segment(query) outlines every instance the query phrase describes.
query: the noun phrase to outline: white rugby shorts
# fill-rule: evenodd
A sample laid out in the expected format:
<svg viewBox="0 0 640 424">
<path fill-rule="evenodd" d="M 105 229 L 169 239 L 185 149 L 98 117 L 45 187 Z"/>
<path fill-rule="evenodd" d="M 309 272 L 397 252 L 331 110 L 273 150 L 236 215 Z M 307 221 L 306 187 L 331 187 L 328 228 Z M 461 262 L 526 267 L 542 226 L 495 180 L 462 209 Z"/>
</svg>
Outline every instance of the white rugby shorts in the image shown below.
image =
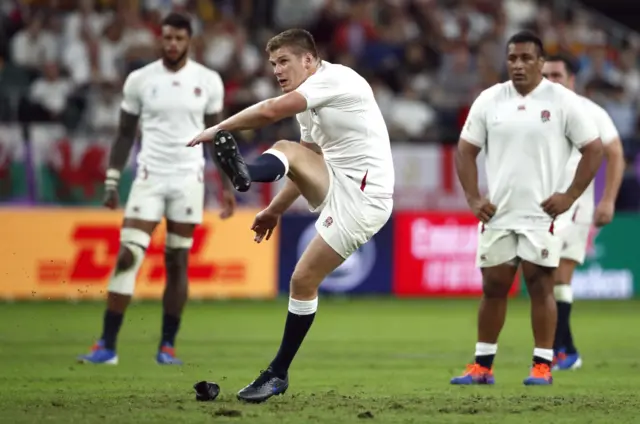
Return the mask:
<svg viewBox="0 0 640 424">
<path fill-rule="evenodd" d="M 522 260 L 542 266 L 554 268 L 559 265 L 561 249 L 562 244 L 559 237 L 548 230 L 518 230 L 488 229 L 479 224 L 478 245 L 476 259 L 476 265 L 481 268 L 491 267 L 515 261 Z"/>
<path fill-rule="evenodd" d="M 391 195 L 387 196 L 373 197 L 364 193 L 359 182 L 347 176 L 340 170 L 335 170 L 327 163 L 330 182 L 328 193 L 322 204 L 316 207 L 310 206 L 311 211 L 320 213 L 315 225 L 316 230 L 323 240 L 341 256 L 346 259 L 361 246 L 370 240 L 386 223 L 389 219 L 393 208 L 393 200 Z"/>
<path fill-rule="evenodd" d="M 565 225 L 558 229 L 557 234 L 560 239 L 562 244 L 560 258 L 571 260 L 581 264 L 584 262 L 589 238 L 590 228 L 591 228 L 590 224 L 573 223 Z"/>
<path fill-rule="evenodd" d="M 160 222 L 164 217 L 173 222 L 198 224 L 202 223 L 205 190 L 204 183 L 204 170 L 169 175 L 155 174 L 149 171 L 143 166 L 139 169 L 131 189 L 125 210 L 125 217 L 156 222 Z"/>
</svg>

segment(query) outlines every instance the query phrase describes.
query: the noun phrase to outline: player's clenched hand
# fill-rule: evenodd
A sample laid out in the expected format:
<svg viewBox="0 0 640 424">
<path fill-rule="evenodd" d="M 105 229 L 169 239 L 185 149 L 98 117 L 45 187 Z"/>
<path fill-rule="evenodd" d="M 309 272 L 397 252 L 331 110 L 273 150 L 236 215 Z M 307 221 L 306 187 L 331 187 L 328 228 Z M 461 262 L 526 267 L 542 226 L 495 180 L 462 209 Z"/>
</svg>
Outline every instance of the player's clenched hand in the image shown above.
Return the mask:
<svg viewBox="0 0 640 424">
<path fill-rule="evenodd" d="M 488 199 L 483 198 L 472 201 L 470 205 L 473 213 L 481 222 L 486 223 L 494 216 L 497 209 L 495 205 L 491 204 Z"/>
<path fill-rule="evenodd" d="M 119 204 L 119 195 L 116 187 L 105 186 L 105 193 L 103 201 L 103 205 L 108 208 L 113 210 L 117 208 Z"/>
<path fill-rule="evenodd" d="M 214 126 L 206 129 L 187 144 L 188 147 L 193 147 L 199 144 L 207 142 L 212 142 L 215 135 L 219 130 L 217 126 Z"/>
<path fill-rule="evenodd" d="M 254 220 L 253 224 L 251 228 L 255 233 L 254 242 L 260 243 L 264 239 L 269 240 L 272 234 L 280 219 L 280 214 L 275 213 L 270 211 L 269 209 L 265 209 L 257 214 Z"/>
<path fill-rule="evenodd" d="M 601 227 L 608 224 L 612 221 L 614 215 L 615 207 L 614 202 L 605 201 L 601 201 L 597 206 L 595 211 L 594 218 L 594 223 L 597 227 Z"/>
<path fill-rule="evenodd" d="M 574 202 L 573 198 L 565 193 L 555 193 L 547 199 L 541 203 L 544 212 L 554 218 L 561 214 L 565 212 L 571 207 Z"/>
<path fill-rule="evenodd" d="M 222 193 L 222 210 L 220 214 L 220 219 L 226 219 L 231 217 L 234 213 L 236 205 L 236 200 L 235 195 L 232 191 L 228 190 L 224 190 Z"/>
</svg>

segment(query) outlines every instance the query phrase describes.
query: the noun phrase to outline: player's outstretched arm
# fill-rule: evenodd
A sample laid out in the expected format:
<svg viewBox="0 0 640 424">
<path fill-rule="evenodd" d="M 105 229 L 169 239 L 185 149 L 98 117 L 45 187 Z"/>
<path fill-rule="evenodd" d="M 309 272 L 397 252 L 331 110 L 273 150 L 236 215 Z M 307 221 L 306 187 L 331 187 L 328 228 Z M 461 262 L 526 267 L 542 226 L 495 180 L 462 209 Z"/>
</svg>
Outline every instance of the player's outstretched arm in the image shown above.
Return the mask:
<svg viewBox="0 0 640 424">
<path fill-rule="evenodd" d="M 105 182 L 105 192 L 104 205 L 111 209 L 115 209 L 119 202 L 117 189 L 122 169 L 126 164 L 135 140 L 139 120 L 139 116 L 125 111 L 121 110 L 120 115 L 120 119 L 116 137 L 110 151 L 108 167 Z"/>
<path fill-rule="evenodd" d="M 228 118 L 216 125 L 208 128 L 204 131 L 187 145 L 192 146 L 205 142 L 211 142 L 217 132 L 221 130 L 235 131 L 262 128 L 263 127 L 299 113 L 304 112 L 307 108 L 307 102 L 304 96 L 299 93 L 294 91 L 278 97 L 265 100 L 247 108 Z"/>
</svg>

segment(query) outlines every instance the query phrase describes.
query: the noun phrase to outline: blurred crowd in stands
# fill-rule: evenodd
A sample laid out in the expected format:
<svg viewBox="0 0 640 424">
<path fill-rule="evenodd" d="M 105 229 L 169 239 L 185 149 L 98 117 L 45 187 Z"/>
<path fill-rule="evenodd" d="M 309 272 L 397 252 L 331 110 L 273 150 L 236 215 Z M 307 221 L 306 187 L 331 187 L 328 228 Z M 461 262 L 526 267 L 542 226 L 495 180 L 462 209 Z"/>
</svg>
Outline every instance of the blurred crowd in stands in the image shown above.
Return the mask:
<svg viewBox="0 0 640 424">
<path fill-rule="evenodd" d="M 185 11 L 193 17 L 194 34 L 191 57 L 220 72 L 226 85 L 226 113 L 232 113 L 257 101 L 279 94 L 264 52 L 265 41 L 279 30 L 300 26 L 313 32 L 324 59 L 353 66 L 371 81 L 394 141 L 454 143 L 471 102 L 482 89 L 504 80 L 505 39 L 520 29 L 532 29 L 542 37 L 549 53 L 570 52 L 579 63 L 578 88 L 609 111 L 620 132 L 629 158 L 635 158 L 639 131 L 638 108 L 640 97 L 639 44 L 634 34 L 613 39 L 603 23 L 588 12 L 575 7 L 561 8 L 552 0 L 125 0 L 3 0 L 0 5 L 0 121 L 41 122 L 59 121 L 72 131 L 113 131 L 117 124 L 122 82 L 129 72 L 157 58 L 161 18 L 171 10 Z M 297 137 L 297 127 L 288 121 L 258 133 L 244 133 L 246 141 Z"/>
</svg>

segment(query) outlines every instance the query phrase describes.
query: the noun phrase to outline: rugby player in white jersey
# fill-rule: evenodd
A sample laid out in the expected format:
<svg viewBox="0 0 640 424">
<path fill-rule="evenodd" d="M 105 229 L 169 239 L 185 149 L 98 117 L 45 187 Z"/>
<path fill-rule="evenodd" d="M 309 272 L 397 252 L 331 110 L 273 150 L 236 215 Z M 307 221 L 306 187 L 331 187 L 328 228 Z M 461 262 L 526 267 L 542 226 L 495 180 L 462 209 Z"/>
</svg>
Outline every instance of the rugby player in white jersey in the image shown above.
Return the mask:
<svg viewBox="0 0 640 424">
<path fill-rule="evenodd" d="M 126 205 L 120 239 L 121 243 L 116 265 L 108 285 L 107 307 L 104 316 L 102 335 L 90 353 L 79 358 L 81 362 L 116 364 L 118 360 L 116 349 L 116 339 L 127 307 L 134 292 L 135 281 L 151 239 L 151 234 L 162 219 L 166 218 L 167 230 L 165 256 L 166 282 L 163 298 L 163 315 L 161 339 L 155 360 L 160 364 L 181 364 L 175 356 L 174 347 L 182 312 L 188 297 L 188 255 L 193 242 L 194 228 L 202 222 L 204 201 L 204 154 L 202 148 L 190 149 L 184 145 L 205 128 L 220 121 L 218 114 L 222 111 L 224 92 L 222 80 L 216 72 L 188 59 L 188 52 L 191 35 L 191 25 L 188 17 L 173 12 L 162 21 L 162 58 L 131 73 L 124 83 L 119 130 L 111 151 L 106 179 L 105 206 L 114 210 L 118 205 L 117 187 L 121 171 L 126 163 L 135 139 L 138 121 L 141 127 L 141 150 L 137 158 L 138 170 Z M 224 186 L 222 218 L 230 217 L 234 210 L 235 202 L 233 189 L 227 177 L 223 175 Z"/>
<path fill-rule="evenodd" d="M 577 95 L 564 87 L 543 78 L 544 52 L 540 39 L 530 32 L 522 32 L 511 37 L 507 44 L 507 65 L 510 81 L 498 84 L 484 91 L 473 103 L 459 140 L 456 161 L 457 173 L 471 209 L 480 221 L 476 264 L 481 268 L 483 279 L 483 294 L 479 308 L 477 341 L 474 362 L 464 374 L 451 380 L 451 384 L 494 384 L 493 363 L 497 350 L 498 338 L 505 320 L 508 294 L 520 263 L 531 301 L 531 316 L 535 346 L 530 374 L 524 381 L 524 385 L 548 385 L 552 383 L 551 369 L 556 318 L 556 305 L 554 297 L 554 272 L 560 262 L 562 244 L 555 231 L 555 219 L 570 208 L 591 183 L 602 160 L 602 145 L 596 128 Z M 479 191 L 476 158 L 483 148 L 485 152 L 489 192 L 485 199 Z M 569 187 L 563 187 L 565 169 L 574 145 L 582 155 Z"/>
<path fill-rule="evenodd" d="M 615 202 L 623 176 L 624 160 L 622 144 L 617 130 L 611 118 L 604 109 L 585 97 L 580 96 L 582 108 L 587 112 L 597 128 L 604 147 L 604 156 L 607 162 L 604 193 L 596 208 L 595 206 L 595 192 L 593 181 L 570 209 L 559 217 L 557 223 L 557 233 L 563 244 L 560 256 L 560 264 L 555 273 L 555 295 L 558 313 L 554 349 L 556 355 L 554 369 L 561 370 L 578 369 L 582 364 L 582 360 L 575 346 L 570 326 L 570 316 L 573 299 L 571 281 L 576 265 L 584 263 L 591 226 L 601 227 L 612 221 L 615 208 Z M 574 92 L 575 82 L 576 66 L 572 60 L 562 55 L 547 57 L 542 74 L 551 81 L 561 84 Z M 569 186 L 581 157 L 580 152 L 574 148 L 568 163 L 563 189 Z"/>
<path fill-rule="evenodd" d="M 284 95 L 266 100 L 248 108 L 205 131 L 189 144 L 194 146 L 204 142 L 213 142 L 220 165 L 239 191 L 246 191 L 252 182 L 270 183 L 287 176 L 286 184 L 267 208 L 257 215 L 252 228 L 257 243 L 269 239 L 281 216 L 301 194 L 308 202 L 310 209 L 320 213 L 315 226 L 317 233 L 298 262 L 291 278 L 288 314 L 279 351 L 265 371 L 254 381 L 238 393 L 238 399 L 253 402 L 264 401 L 287 390 L 289 366 L 313 322 L 318 305 L 318 288 L 323 279 L 345 261 L 351 254 L 375 235 L 389 219 L 393 206 L 394 171 L 387 127 L 367 81 L 350 68 L 320 59 L 312 36 L 306 30 L 292 29 L 273 37 L 266 46 L 273 69 Z M 295 115 L 300 125 L 301 142 L 278 141 L 252 164 L 246 165 L 230 132 L 261 127 Z M 207 398 L 207 384 L 203 381 L 195 386 L 199 397 Z"/>
</svg>

